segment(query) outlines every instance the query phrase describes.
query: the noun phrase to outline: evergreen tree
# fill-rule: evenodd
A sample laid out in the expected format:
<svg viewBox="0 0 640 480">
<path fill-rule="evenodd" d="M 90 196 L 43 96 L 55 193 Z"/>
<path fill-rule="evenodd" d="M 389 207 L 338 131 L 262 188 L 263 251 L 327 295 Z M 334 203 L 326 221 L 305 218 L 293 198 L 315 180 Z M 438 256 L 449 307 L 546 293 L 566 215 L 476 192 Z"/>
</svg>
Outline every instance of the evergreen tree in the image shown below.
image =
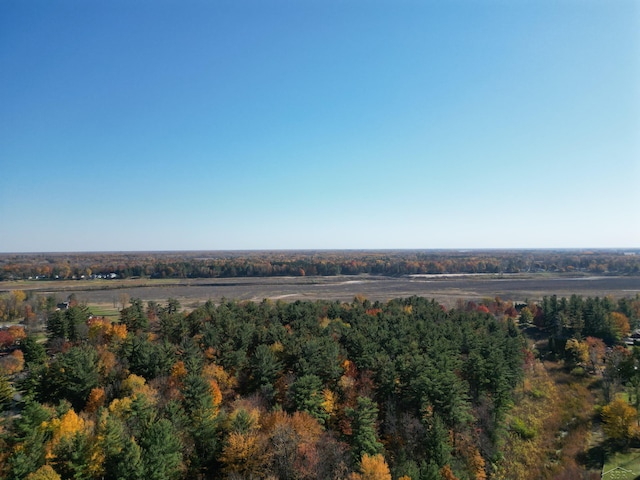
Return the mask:
<svg viewBox="0 0 640 480">
<path fill-rule="evenodd" d="M 355 409 L 348 408 L 345 412 L 352 422 L 352 435 L 351 439 L 352 453 L 355 462 L 358 462 L 364 454 L 373 455 L 381 453 L 383 449 L 383 445 L 378 441 L 376 425 L 377 419 L 378 409 L 375 403 L 367 397 L 357 397 L 357 405 Z"/>
<path fill-rule="evenodd" d="M 181 444 L 179 439 L 170 422 L 166 419 L 161 419 L 149 425 L 148 425 L 140 438 L 140 445 L 142 449 L 142 462 L 144 466 L 145 479 L 150 480 L 172 480 L 180 477 L 181 457 Z"/>
<path fill-rule="evenodd" d="M 42 426 L 45 422 L 49 421 L 51 417 L 51 413 L 38 403 L 33 401 L 28 401 L 23 409 L 22 414 L 16 421 L 13 428 L 14 435 L 12 441 L 20 448 L 15 448 L 7 460 L 7 480 L 23 480 L 31 473 L 39 469 L 45 462 L 45 444 L 49 439 L 49 434 Z"/>
<path fill-rule="evenodd" d="M 122 445 L 122 449 L 109 460 L 108 474 L 104 477 L 116 480 L 145 480 L 158 477 L 151 477 L 147 475 L 143 461 L 143 454 L 141 448 L 136 442 L 134 438 L 125 438 Z"/>
<path fill-rule="evenodd" d="M 201 418 L 209 413 L 213 411 L 213 404 L 210 391 L 210 386 L 204 378 L 196 373 L 188 373 L 184 380 L 183 395 L 183 403 L 185 412 L 192 418 Z"/>
<path fill-rule="evenodd" d="M 70 438 L 64 438 L 56 448 L 54 465 L 55 469 L 63 478 L 67 478 L 75 480 L 92 480 L 89 463 L 91 455 L 89 442 L 87 437 L 84 433 L 78 432 Z"/>
<path fill-rule="evenodd" d="M 11 404 L 14 393 L 10 383 L 6 375 L 0 373 L 0 412 L 1 412 L 8 408 Z"/>
<path fill-rule="evenodd" d="M 426 428 L 425 443 L 426 457 L 430 463 L 436 465 L 439 469 L 449 462 L 450 458 L 451 447 L 449 444 L 449 432 L 445 424 L 438 414 L 433 412 L 427 407 L 425 411 L 423 422 Z"/>
<path fill-rule="evenodd" d="M 263 386 L 272 386 L 279 374 L 282 367 L 281 364 L 272 351 L 267 345 L 261 344 L 256 349 L 250 361 L 251 375 L 251 389 L 254 390 L 258 389 Z"/>
<path fill-rule="evenodd" d="M 191 471 L 201 471 L 210 476 L 215 469 L 217 462 L 217 458 L 220 452 L 221 446 L 219 440 L 218 424 L 217 419 L 208 418 L 204 418 L 199 425 L 194 425 L 190 430 L 195 446 L 194 453 L 191 459 L 190 465 Z"/>
<path fill-rule="evenodd" d="M 64 353 L 60 354 L 52 364 L 50 370 L 50 376 L 47 380 L 44 395 L 51 400 L 57 400 L 64 398 L 70 401 L 75 409 L 79 411 L 83 408 L 92 389 L 99 385 L 98 358 L 96 350 L 88 346 L 74 347 Z"/>
<path fill-rule="evenodd" d="M 24 360 L 26 365 L 35 364 L 42 364 L 46 362 L 47 358 L 46 351 L 43 345 L 37 342 L 36 338 L 32 335 L 28 335 L 25 339 L 21 341 L 20 347 L 24 355 Z"/>
<path fill-rule="evenodd" d="M 146 331 L 149 326 L 148 318 L 145 313 L 141 299 L 135 298 L 131 299 L 130 306 L 122 309 L 120 313 L 120 322 L 125 324 L 130 332 L 135 332 L 139 330 Z"/>
<path fill-rule="evenodd" d="M 323 400 L 322 391 L 323 385 L 320 378 L 314 375 L 306 375 L 296 380 L 291 386 L 289 392 L 289 396 L 295 410 L 306 412 L 317 419 L 322 425 L 327 421 L 327 415 L 322 406 Z"/>
<path fill-rule="evenodd" d="M 122 346 L 122 355 L 127 359 L 130 371 L 145 378 L 146 380 L 150 380 L 158 376 L 169 374 L 171 367 L 174 362 L 174 349 L 170 344 L 166 343 L 159 344 L 151 342 L 146 334 L 140 333 L 141 334 L 129 336 L 126 341 Z"/>
<path fill-rule="evenodd" d="M 50 342 L 56 339 L 68 339 L 68 325 L 65 318 L 64 314 L 61 310 L 57 310 L 50 313 L 47 318 L 46 325 L 47 336 Z"/>
<path fill-rule="evenodd" d="M 86 323 L 90 313 L 86 306 L 75 305 L 66 310 L 64 314 L 64 321 L 66 324 L 66 331 L 67 339 L 74 342 L 86 337 L 88 330 Z"/>
</svg>

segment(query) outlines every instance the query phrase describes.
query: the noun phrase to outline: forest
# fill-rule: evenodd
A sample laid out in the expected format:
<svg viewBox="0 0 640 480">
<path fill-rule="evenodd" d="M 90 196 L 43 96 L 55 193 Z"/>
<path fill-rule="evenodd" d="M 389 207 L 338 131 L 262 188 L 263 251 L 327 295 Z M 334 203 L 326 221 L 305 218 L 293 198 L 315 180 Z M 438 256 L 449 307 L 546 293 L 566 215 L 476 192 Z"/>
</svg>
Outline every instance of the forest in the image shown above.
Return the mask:
<svg viewBox="0 0 640 480">
<path fill-rule="evenodd" d="M 350 250 L 344 251 L 173 252 L 9 254 L 0 254 L 0 280 L 37 279 L 41 280 L 94 278 L 114 274 L 119 278 L 141 277 L 160 278 L 199 278 L 289 276 L 323 276 L 368 274 L 383 275 L 486 273 L 554 272 L 631 275 L 640 275 L 640 252 L 623 250 L 478 250 L 465 251 L 443 250 L 414 250 L 363 251 Z"/>
<path fill-rule="evenodd" d="M 540 357 L 562 362 L 568 375 L 580 383 L 597 377 L 606 395 L 601 413 L 610 444 L 624 449 L 638 440 L 637 411 L 640 401 L 640 354 L 621 343 L 640 318 L 640 298 L 545 298 L 539 303 L 515 305 L 496 299 L 447 309 L 433 300 L 417 297 L 395 299 L 381 304 L 357 295 L 352 302 L 322 301 L 208 302 L 188 312 L 173 298 L 162 304 L 132 299 L 115 321 L 91 315 L 90 308 L 73 300 L 61 310 L 53 299 L 42 298 L 29 307 L 32 315 L 44 317 L 46 338 L 39 339 L 32 331 L 37 322 L 0 331 L 0 408 L 0 477 L 8 479 L 182 479 L 193 478 L 352 479 L 464 479 L 571 478 L 580 464 L 550 460 L 560 444 L 543 445 L 544 428 L 531 412 L 548 407 L 555 388 L 537 383 L 536 375 L 546 375 Z M 575 419 L 558 420 L 558 428 L 576 429 Z M 18 294 L 17 309 L 29 304 Z M 532 332 L 547 344 L 531 342 Z"/>
</svg>

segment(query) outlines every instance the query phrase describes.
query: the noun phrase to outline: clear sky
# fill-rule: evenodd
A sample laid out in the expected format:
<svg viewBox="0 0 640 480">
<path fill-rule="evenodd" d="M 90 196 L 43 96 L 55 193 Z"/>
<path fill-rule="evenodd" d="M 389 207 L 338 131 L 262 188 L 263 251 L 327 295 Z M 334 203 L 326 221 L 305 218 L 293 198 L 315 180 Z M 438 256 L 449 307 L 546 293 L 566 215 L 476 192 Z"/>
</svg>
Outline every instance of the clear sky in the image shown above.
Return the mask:
<svg viewBox="0 0 640 480">
<path fill-rule="evenodd" d="M 1 0 L 0 5 L 0 252 L 242 249 L 640 247 L 640 1 L 524 0 L 360 1 L 356 0 L 102 1 Z"/>
</svg>

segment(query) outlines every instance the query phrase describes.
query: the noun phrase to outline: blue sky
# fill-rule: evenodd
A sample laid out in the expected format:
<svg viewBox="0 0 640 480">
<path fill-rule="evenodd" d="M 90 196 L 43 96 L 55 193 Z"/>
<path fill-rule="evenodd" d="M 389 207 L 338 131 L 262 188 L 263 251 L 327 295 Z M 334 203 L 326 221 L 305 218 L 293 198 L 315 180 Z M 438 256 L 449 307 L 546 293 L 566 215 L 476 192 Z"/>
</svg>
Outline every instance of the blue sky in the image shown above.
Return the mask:
<svg viewBox="0 0 640 480">
<path fill-rule="evenodd" d="M 375 248 L 467 248 L 640 247 L 640 4 L 636 1 L 521 0 L 383 1 L 334 0 L 272 1 L 3 1 L 0 5 L 0 252 L 45 251 Z"/>
</svg>

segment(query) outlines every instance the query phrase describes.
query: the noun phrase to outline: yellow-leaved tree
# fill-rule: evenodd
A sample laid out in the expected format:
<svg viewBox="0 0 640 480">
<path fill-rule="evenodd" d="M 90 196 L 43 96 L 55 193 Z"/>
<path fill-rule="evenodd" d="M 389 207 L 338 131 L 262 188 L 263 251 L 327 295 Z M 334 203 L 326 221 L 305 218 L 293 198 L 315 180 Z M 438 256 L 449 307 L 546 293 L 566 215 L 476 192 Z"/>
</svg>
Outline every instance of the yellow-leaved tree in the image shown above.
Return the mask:
<svg viewBox="0 0 640 480">
<path fill-rule="evenodd" d="M 47 460 L 55 457 L 53 452 L 62 440 L 70 439 L 75 435 L 84 431 L 87 427 L 85 421 L 77 415 L 73 408 L 70 408 L 62 417 L 51 420 L 49 427 L 52 433 L 52 438 L 45 447 Z"/>
<path fill-rule="evenodd" d="M 565 346 L 565 350 L 571 359 L 575 364 L 585 365 L 589 359 L 589 347 L 586 342 L 582 342 L 574 338 L 572 338 L 567 341 Z"/>
<path fill-rule="evenodd" d="M 26 478 L 26 480 L 60 480 L 61 478 L 59 474 L 49 465 L 44 465 L 36 471 L 29 474 Z"/>
<path fill-rule="evenodd" d="M 605 433 L 609 438 L 624 442 L 626 444 L 635 436 L 638 434 L 638 430 L 637 423 L 638 413 L 636 409 L 621 398 L 617 398 L 607 405 L 602 408 L 602 418 L 604 423 L 603 428 Z"/>
<path fill-rule="evenodd" d="M 147 384 L 145 378 L 131 373 L 121 384 L 121 391 L 126 395 L 132 397 L 143 395 L 150 403 L 155 404 L 159 393 L 153 388 Z"/>
<path fill-rule="evenodd" d="M 242 476 L 244 478 L 259 478 L 264 476 L 269 457 L 268 450 L 268 446 L 264 438 L 255 431 L 244 433 L 240 433 L 234 432 L 230 434 L 223 449 L 220 459 L 224 466 L 223 469 L 227 474 Z"/>
<path fill-rule="evenodd" d="M 324 411 L 330 419 L 334 416 L 337 410 L 338 400 L 337 396 L 334 392 L 327 388 L 322 391 L 323 400 L 321 405 Z"/>
<path fill-rule="evenodd" d="M 365 453 L 362 457 L 360 468 L 361 473 L 352 473 L 349 480 L 391 480 L 391 476 L 389 468 L 384 458 L 381 454 L 371 455 Z"/>
</svg>

